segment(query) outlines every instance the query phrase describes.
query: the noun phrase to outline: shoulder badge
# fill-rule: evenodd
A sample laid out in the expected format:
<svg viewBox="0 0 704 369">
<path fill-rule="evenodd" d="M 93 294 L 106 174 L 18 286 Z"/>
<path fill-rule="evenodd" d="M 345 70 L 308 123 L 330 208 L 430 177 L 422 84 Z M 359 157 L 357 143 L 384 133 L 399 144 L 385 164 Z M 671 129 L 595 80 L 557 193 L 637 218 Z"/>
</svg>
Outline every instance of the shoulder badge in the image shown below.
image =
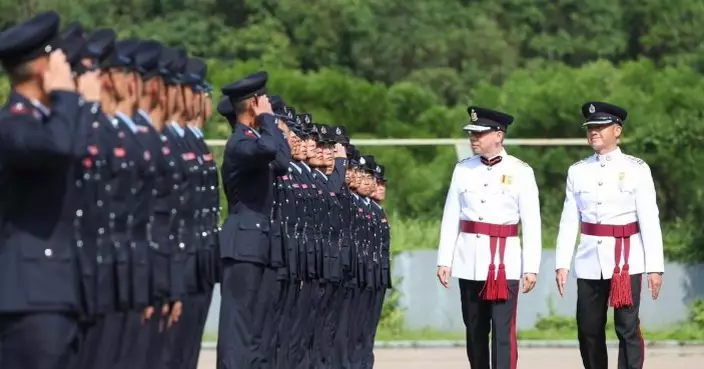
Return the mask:
<svg viewBox="0 0 704 369">
<path fill-rule="evenodd" d="M 526 167 L 530 168 L 530 165 L 514 156 L 510 155 L 508 156 L 510 157 L 516 161 L 518 163 Z"/>
<path fill-rule="evenodd" d="M 572 164 L 570 167 L 574 167 L 579 165 L 585 162 L 586 160 L 587 159 L 583 159 L 581 160 L 580 160 Z"/>
<path fill-rule="evenodd" d="M 642 166 L 646 164 L 644 160 L 641 159 L 634 156 L 625 154 L 624 156 L 630 161 L 634 163 Z"/>
<path fill-rule="evenodd" d="M 22 114 L 26 114 L 30 112 L 30 109 L 26 107 L 23 103 L 19 102 L 17 102 L 10 107 L 10 112 L 17 115 Z"/>
</svg>

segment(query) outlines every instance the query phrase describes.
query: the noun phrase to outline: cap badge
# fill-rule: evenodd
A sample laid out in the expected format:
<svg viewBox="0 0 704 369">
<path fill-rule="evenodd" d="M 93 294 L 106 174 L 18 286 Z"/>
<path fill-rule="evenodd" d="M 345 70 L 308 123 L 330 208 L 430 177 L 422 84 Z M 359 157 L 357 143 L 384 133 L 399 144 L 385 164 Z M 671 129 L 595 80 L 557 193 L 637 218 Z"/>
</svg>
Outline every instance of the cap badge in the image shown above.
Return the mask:
<svg viewBox="0 0 704 369">
<path fill-rule="evenodd" d="M 337 127 L 335 132 L 336 132 L 337 135 L 342 135 L 342 132 L 340 127 Z"/>
<path fill-rule="evenodd" d="M 296 122 L 299 124 L 301 124 L 301 120 L 299 116 L 296 117 Z"/>
<path fill-rule="evenodd" d="M 321 127 L 320 130 L 322 134 L 327 134 L 327 131 L 325 127 Z"/>
<path fill-rule="evenodd" d="M 378 166 L 377 165 L 375 169 L 376 171 L 376 172 L 380 173 L 381 172 L 381 168 Z"/>
<path fill-rule="evenodd" d="M 590 104 L 589 108 L 588 109 L 588 110 L 590 114 L 594 114 L 596 111 L 596 110 L 593 104 Z"/>
<path fill-rule="evenodd" d="M 304 115 L 305 123 L 309 124 L 311 123 L 311 119 L 310 116 L 306 115 L 305 117 Z"/>
<path fill-rule="evenodd" d="M 474 122 L 478 121 L 478 116 L 475 110 L 473 109 L 471 109 L 470 116 L 471 121 Z"/>
<path fill-rule="evenodd" d="M 362 157 L 359 159 L 359 163 L 362 165 L 365 165 L 366 164 L 366 160 Z"/>
</svg>

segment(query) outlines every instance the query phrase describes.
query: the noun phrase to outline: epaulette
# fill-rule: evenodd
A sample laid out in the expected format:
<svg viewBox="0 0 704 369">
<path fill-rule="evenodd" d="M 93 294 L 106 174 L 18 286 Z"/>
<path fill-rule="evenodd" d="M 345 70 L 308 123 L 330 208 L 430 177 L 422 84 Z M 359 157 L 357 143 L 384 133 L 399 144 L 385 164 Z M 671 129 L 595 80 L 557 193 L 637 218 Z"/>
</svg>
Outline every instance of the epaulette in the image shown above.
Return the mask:
<svg viewBox="0 0 704 369">
<path fill-rule="evenodd" d="M 514 156 L 510 156 L 511 158 L 520 164 L 521 164 L 526 167 L 530 168 L 530 165 Z"/>
<path fill-rule="evenodd" d="M 633 155 L 624 154 L 625 157 L 630 161 L 638 165 L 642 166 L 646 164 L 645 161 L 639 158 L 632 156 Z"/>
<path fill-rule="evenodd" d="M 467 157 L 462 159 L 457 162 L 457 164 L 459 164 L 467 162 L 472 159 L 478 156 L 476 155 L 472 155 L 474 156 Z"/>
<path fill-rule="evenodd" d="M 585 159 L 580 160 L 572 164 L 570 167 L 574 167 L 579 165 L 587 161 L 586 157 Z"/>
</svg>

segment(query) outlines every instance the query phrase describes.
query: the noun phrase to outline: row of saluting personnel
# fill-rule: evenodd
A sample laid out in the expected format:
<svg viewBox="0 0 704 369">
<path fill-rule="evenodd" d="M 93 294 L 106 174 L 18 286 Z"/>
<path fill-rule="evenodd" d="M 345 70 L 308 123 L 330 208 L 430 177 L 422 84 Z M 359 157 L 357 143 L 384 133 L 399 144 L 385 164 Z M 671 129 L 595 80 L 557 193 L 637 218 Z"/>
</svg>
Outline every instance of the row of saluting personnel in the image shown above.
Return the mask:
<svg viewBox="0 0 704 369">
<path fill-rule="evenodd" d="M 46 12 L 0 33 L 0 59 L 13 87 L 0 119 L 0 368 L 196 368 L 214 285 L 221 281 L 222 300 L 218 345 L 218 368 L 365 368 L 373 366 L 372 346 L 386 288 L 391 288 L 388 220 L 380 204 L 384 197 L 384 169 L 370 156 L 363 156 L 349 142 L 343 128 L 313 123 L 310 114 L 297 115 L 278 98 L 272 97 L 273 109 L 265 93 L 266 73 L 258 73 L 221 89 L 226 96 L 217 107 L 234 129 L 226 147 L 222 173 L 229 214 L 221 232 L 218 167 L 204 139 L 203 126 L 210 118 L 212 106 L 206 63 L 183 50 L 147 40 L 118 40 L 113 29 L 100 29 L 88 34 L 75 22 L 59 32 L 60 18 L 55 12 Z"/>
<path fill-rule="evenodd" d="M 385 197 L 385 170 L 371 155 L 362 155 L 350 142 L 344 127 L 313 123 L 311 114 L 298 114 L 279 97 L 266 95 L 267 74 L 261 71 L 222 88 L 225 98 L 217 107 L 233 126 L 233 134 L 227 142 L 223 160 L 222 179 L 229 211 L 220 235 L 220 253 L 223 259 L 218 349 L 218 362 L 227 368 L 263 367 L 294 368 L 371 368 L 374 362 L 373 345 L 386 291 L 391 286 L 390 263 L 390 228 L 382 204 Z"/>
</svg>

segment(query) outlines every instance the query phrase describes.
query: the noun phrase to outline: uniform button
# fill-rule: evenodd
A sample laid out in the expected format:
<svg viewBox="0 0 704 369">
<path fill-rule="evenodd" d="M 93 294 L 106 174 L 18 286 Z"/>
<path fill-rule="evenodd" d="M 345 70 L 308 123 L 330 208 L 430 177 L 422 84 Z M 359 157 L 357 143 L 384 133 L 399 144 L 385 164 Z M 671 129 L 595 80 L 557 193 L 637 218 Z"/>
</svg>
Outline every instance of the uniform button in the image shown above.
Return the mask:
<svg viewBox="0 0 704 369">
<path fill-rule="evenodd" d="M 484 187 L 487 187 L 488 185 L 488 183 L 486 183 L 485 182 Z"/>
<path fill-rule="evenodd" d="M 597 221 L 597 224 L 601 224 L 601 221 Z"/>
<path fill-rule="evenodd" d="M 601 244 L 602 242 L 602 240 L 598 240 L 598 242 L 596 243 Z"/>
<path fill-rule="evenodd" d="M 260 224 L 258 222 L 255 226 L 258 228 L 260 228 Z"/>
<path fill-rule="evenodd" d="M 46 257 L 52 257 L 53 253 L 53 251 L 52 250 L 47 248 L 48 249 L 45 249 L 44 253 Z"/>
<path fill-rule="evenodd" d="M 605 167 L 606 164 L 605 163 L 601 163 L 601 167 Z"/>
<path fill-rule="evenodd" d="M 480 234 L 476 234 L 476 238 L 480 238 Z"/>
<path fill-rule="evenodd" d="M 492 170 L 492 168 L 493 167 L 489 166 L 488 165 L 487 170 L 491 171 L 489 170 Z"/>
<path fill-rule="evenodd" d="M 179 243 L 179 247 L 180 249 L 184 249 L 185 248 L 185 244 L 183 243 Z"/>
<path fill-rule="evenodd" d="M 207 236 L 207 232 L 202 232 L 201 236 L 202 234 L 202 237 L 206 237 Z"/>
<path fill-rule="evenodd" d="M 482 198 L 481 203 L 485 203 L 486 201 L 487 200 L 483 199 Z"/>
<path fill-rule="evenodd" d="M 596 203 L 598 204 L 596 205 L 600 205 L 603 203 L 600 201 Z"/>
<path fill-rule="evenodd" d="M 98 264 L 102 263 L 103 260 L 101 256 L 97 256 L 96 260 Z"/>
<path fill-rule="evenodd" d="M 603 185 L 603 182 L 599 181 L 601 182 L 598 182 L 599 187 L 600 186 Z"/>
<path fill-rule="evenodd" d="M 484 218 L 483 217 L 479 217 L 479 220 L 483 220 Z"/>
</svg>

